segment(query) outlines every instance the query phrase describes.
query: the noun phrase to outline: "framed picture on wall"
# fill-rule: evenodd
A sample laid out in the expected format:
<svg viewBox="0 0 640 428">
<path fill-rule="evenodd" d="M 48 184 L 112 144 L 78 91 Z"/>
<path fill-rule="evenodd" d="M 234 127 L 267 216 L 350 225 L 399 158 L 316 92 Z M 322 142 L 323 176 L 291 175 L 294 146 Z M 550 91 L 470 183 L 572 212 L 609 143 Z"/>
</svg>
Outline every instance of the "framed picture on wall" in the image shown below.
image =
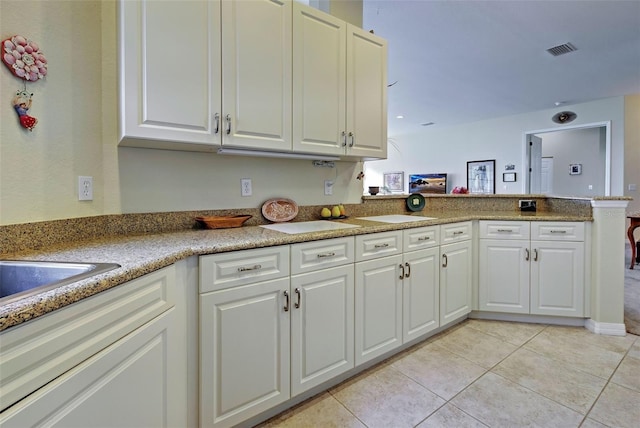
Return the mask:
<svg viewBox="0 0 640 428">
<path fill-rule="evenodd" d="M 480 161 L 471 161 L 467 162 L 467 188 L 471 194 L 495 194 L 495 160 L 482 160 Z"/>
<path fill-rule="evenodd" d="M 570 169 L 569 174 L 572 175 L 580 175 L 582 172 L 582 164 L 570 164 Z"/>
<path fill-rule="evenodd" d="M 400 193 L 404 191 L 404 172 L 389 172 L 387 173 L 383 173 L 383 186 L 393 193 Z"/>
<path fill-rule="evenodd" d="M 516 182 L 516 173 L 514 172 L 510 172 L 506 173 L 503 173 L 503 182 Z"/>
</svg>

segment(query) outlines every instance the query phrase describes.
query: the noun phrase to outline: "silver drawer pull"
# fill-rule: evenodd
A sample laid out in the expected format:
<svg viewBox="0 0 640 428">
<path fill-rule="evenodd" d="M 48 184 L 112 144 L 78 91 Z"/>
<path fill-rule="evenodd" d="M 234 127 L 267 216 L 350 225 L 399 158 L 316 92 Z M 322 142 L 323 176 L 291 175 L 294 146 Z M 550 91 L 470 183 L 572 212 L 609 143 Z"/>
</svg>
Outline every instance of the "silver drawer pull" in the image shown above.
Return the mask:
<svg viewBox="0 0 640 428">
<path fill-rule="evenodd" d="M 376 244 L 375 243 L 374 248 L 385 248 L 389 247 L 389 244 L 388 243 L 385 243 L 381 244 Z"/>
<path fill-rule="evenodd" d="M 497 232 L 507 233 L 511 233 L 514 231 L 511 229 L 497 229 Z"/>
<path fill-rule="evenodd" d="M 550 233 L 555 234 L 553 233 L 558 234 L 565 234 L 568 232 L 565 230 L 550 230 Z"/>
<path fill-rule="evenodd" d="M 455 236 L 459 235 L 464 234 L 464 231 L 454 231 L 453 234 Z"/>
<path fill-rule="evenodd" d="M 333 252 L 329 252 L 331 253 L 325 253 L 317 254 L 317 258 L 323 258 L 334 257 L 336 254 Z"/>
<path fill-rule="evenodd" d="M 430 237 L 426 236 L 424 237 L 420 237 L 419 236 L 418 241 L 426 241 L 430 240 Z"/>
<path fill-rule="evenodd" d="M 258 270 L 262 268 L 262 266 L 258 264 L 251 267 L 241 267 L 236 270 L 239 272 L 244 272 L 249 271 Z"/>
</svg>

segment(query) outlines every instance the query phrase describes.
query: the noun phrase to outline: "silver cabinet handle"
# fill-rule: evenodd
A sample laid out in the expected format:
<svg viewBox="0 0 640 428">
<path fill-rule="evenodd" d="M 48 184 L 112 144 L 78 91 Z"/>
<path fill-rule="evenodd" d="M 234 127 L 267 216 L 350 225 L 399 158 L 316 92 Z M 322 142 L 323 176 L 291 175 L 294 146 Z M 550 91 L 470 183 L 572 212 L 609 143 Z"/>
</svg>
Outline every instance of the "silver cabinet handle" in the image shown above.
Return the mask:
<svg viewBox="0 0 640 428">
<path fill-rule="evenodd" d="M 283 293 L 285 297 L 285 304 L 284 308 L 283 308 L 285 312 L 288 312 L 289 310 L 289 293 L 285 290 Z"/>
<path fill-rule="evenodd" d="M 294 308 L 300 308 L 301 298 L 301 292 L 299 288 L 295 288 L 295 290 L 294 290 L 297 296 L 297 300 L 294 306 L 296 307 Z"/>
<path fill-rule="evenodd" d="M 406 270 L 405 278 L 409 278 L 411 274 L 411 270 L 410 265 L 408 262 L 405 262 Z"/>
<path fill-rule="evenodd" d="M 460 235 L 464 233 L 464 231 L 454 231 L 453 234 L 455 236 Z"/>
<path fill-rule="evenodd" d="M 261 269 L 262 267 L 262 266 L 258 264 L 251 267 L 241 267 L 236 270 L 239 272 L 243 272 L 257 270 Z"/>
<path fill-rule="evenodd" d="M 443 258 L 443 262 L 442 267 L 445 267 L 446 268 L 448 264 L 448 259 L 446 254 L 443 254 L 442 257 Z"/>
<path fill-rule="evenodd" d="M 426 236 L 427 237 L 420 237 L 419 236 L 418 241 L 426 241 L 430 240 L 430 237 Z"/>
<path fill-rule="evenodd" d="M 351 139 L 351 143 L 350 141 L 349 147 L 353 147 L 355 143 L 355 136 L 353 132 L 349 132 L 349 136 Z"/>
<path fill-rule="evenodd" d="M 335 252 L 332 252 L 328 253 L 323 253 L 317 254 L 317 258 L 323 258 L 334 257 L 336 255 Z"/>
<path fill-rule="evenodd" d="M 534 256 L 533 260 L 536 261 L 538 261 L 538 250 L 536 249 L 534 249 Z"/>
<path fill-rule="evenodd" d="M 389 247 L 389 244 L 387 243 L 383 243 L 385 244 L 376 244 L 375 243 L 374 248 L 385 248 Z"/>
<path fill-rule="evenodd" d="M 404 266 L 403 264 L 399 264 L 399 269 L 400 267 L 401 272 L 399 276 L 399 280 L 400 278 L 401 280 L 405 277 L 405 273 Z"/>
<path fill-rule="evenodd" d="M 528 248 L 526 248 L 525 251 L 525 261 L 529 261 L 530 257 L 530 252 Z"/>
<path fill-rule="evenodd" d="M 514 231 L 511 229 L 497 229 L 497 232 L 506 233 L 511 233 Z"/>
<path fill-rule="evenodd" d="M 341 135 L 342 137 L 343 143 L 342 141 L 342 146 L 345 147 L 346 147 L 347 143 L 346 131 L 342 131 Z"/>
<path fill-rule="evenodd" d="M 231 118 L 229 114 L 227 114 L 225 118 L 227 125 L 226 129 L 226 133 L 228 136 L 231 132 Z"/>
<path fill-rule="evenodd" d="M 214 130 L 214 134 L 218 134 L 219 130 L 220 120 L 220 115 L 219 113 L 215 113 L 214 118 L 215 125 Z"/>
<path fill-rule="evenodd" d="M 550 230 L 550 233 L 555 234 L 565 234 L 568 232 L 565 230 Z"/>
</svg>

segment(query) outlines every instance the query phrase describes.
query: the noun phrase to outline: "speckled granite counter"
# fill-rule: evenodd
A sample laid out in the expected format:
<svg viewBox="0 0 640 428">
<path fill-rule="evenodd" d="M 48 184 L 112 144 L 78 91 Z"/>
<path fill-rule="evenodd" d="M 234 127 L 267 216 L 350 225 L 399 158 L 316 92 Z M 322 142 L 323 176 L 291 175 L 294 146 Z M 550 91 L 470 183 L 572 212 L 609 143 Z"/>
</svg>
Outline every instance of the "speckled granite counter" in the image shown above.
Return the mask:
<svg viewBox="0 0 640 428">
<path fill-rule="evenodd" d="M 259 227 L 260 220 L 255 221 L 253 226 L 232 229 L 212 230 L 193 230 L 193 220 L 182 230 L 160 233 L 132 234 L 121 234 L 114 236 L 103 236 L 73 241 L 51 243 L 44 249 L 19 250 L 2 254 L 2 259 L 12 259 L 117 263 L 121 268 L 10 303 L 0 307 L 0 331 L 43 315 L 176 262 L 189 256 L 247 249 L 403 229 L 471 220 L 583 221 L 591 221 L 590 211 L 573 210 L 572 214 L 540 211 L 533 213 L 521 213 L 512 209 L 502 211 L 480 210 L 475 212 L 434 210 L 423 211 L 411 215 L 437 218 L 433 220 L 395 224 L 382 223 L 357 219 L 356 217 L 402 212 L 397 208 L 397 202 L 392 199 L 382 200 L 382 205 L 390 203 L 392 210 L 385 206 L 374 209 L 363 209 L 360 205 L 347 208 L 354 212 L 350 219 L 340 221 L 361 226 L 362 227 L 320 232 L 297 234 L 286 234 Z M 313 220 L 318 207 L 311 207 L 308 213 L 302 213 L 296 221 Z"/>
</svg>

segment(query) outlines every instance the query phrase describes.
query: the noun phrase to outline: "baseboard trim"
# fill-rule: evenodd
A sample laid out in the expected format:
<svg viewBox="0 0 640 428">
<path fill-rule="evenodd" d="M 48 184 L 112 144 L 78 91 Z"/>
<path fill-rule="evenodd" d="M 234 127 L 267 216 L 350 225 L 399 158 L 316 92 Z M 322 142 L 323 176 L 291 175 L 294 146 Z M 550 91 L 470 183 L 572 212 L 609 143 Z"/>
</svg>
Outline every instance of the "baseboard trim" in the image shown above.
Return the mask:
<svg viewBox="0 0 640 428">
<path fill-rule="evenodd" d="M 626 328 L 624 323 L 603 323 L 595 321 L 592 319 L 588 319 L 585 323 L 585 328 L 586 328 L 594 333 L 598 334 L 616 336 L 626 336 Z"/>
</svg>

